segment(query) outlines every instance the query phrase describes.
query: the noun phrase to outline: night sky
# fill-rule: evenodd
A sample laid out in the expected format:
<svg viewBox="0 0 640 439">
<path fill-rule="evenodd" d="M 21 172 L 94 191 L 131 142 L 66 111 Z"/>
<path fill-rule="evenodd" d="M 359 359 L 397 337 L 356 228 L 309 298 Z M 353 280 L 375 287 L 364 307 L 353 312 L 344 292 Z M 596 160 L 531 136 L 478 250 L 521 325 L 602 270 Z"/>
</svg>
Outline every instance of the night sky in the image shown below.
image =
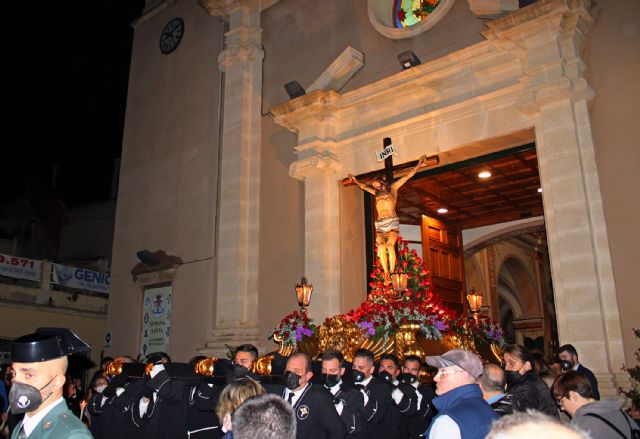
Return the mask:
<svg viewBox="0 0 640 439">
<path fill-rule="evenodd" d="M 109 197 L 115 157 L 120 157 L 133 29 L 129 24 L 142 13 L 144 0 L 34 2 L 12 0 L 3 5 L 4 13 L 4 55 L 2 65 L 2 102 L 0 113 L 2 144 L 2 181 L 1 202 L 7 202 L 23 195 L 28 188 L 36 186 L 50 191 L 69 206 L 104 200 Z M 53 167 L 57 167 L 56 187 L 52 189 Z"/>
</svg>

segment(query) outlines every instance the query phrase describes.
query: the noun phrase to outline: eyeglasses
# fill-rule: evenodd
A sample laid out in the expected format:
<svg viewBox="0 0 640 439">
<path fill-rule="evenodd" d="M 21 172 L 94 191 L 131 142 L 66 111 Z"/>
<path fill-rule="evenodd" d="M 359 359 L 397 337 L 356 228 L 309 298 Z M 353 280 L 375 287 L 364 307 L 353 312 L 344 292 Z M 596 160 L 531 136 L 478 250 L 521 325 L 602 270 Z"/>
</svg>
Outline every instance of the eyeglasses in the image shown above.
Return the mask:
<svg viewBox="0 0 640 439">
<path fill-rule="evenodd" d="M 561 396 L 561 397 L 556 399 L 556 403 L 558 407 L 562 407 L 563 399 L 567 398 L 565 396 Z"/>
<path fill-rule="evenodd" d="M 434 378 L 438 376 L 444 375 L 458 373 L 462 371 L 456 370 L 439 370 L 434 377 Z"/>
</svg>

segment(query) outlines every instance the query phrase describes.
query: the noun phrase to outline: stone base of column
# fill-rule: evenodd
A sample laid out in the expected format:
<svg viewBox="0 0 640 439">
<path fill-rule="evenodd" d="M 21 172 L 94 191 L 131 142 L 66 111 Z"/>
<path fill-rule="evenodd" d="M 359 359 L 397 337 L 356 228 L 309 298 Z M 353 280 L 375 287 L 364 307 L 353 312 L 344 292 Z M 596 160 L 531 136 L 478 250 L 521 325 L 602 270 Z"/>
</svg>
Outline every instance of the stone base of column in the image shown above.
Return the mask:
<svg viewBox="0 0 640 439">
<path fill-rule="evenodd" d="M 210 337 L 204 348 L 198 350 L 200 354 L 208 356 L 215 356 L 218 358 L 226 358 L 229 350 L 225 345 L 236 346 L 248 343 L 260 348 L 259 345 L 264 345 L 266 336 L 256 327 L 240 327 L 236 328 L 217 328 L 212 330 Z"/>
<path fill-rule="evenodd" d="M 630 386 L 629 375 L 626 373 L 622 371 L 618 372 L 611 373 L 613 374 L 593 372 L 598 382 L 598 387 L 601 399 L 619 397 L 618 388 L 621 387 L 627 390 Z"/>
</svg>

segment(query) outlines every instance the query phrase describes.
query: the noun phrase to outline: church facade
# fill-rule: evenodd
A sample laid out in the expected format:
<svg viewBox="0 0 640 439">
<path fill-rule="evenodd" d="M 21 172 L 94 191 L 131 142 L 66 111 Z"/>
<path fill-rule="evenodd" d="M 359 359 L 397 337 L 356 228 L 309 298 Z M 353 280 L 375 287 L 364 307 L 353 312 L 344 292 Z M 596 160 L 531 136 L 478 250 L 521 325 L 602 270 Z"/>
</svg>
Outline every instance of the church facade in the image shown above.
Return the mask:
<svg viewBox="0 0 640 439">
<path fill-rule="evenodd" d="M 384 137 L 391 137 L 398 150 L 396 163 L 408 163 L 423 155 L 438 155 L 440 167 L 529 143 L 536 143 L 559 341 L 576 345 L 582 362 L 597 373 L 602 394 L 611 394 L 627 381 L 619 366 L 633 363 L 640 302 L 634 290 L 634 260 L 640 243 L 633 231 L 639 209 L 634 188 L 640 186 L 638 149 L 634 141 L 640 134 L 632 112 L 640 91 L 632 73 L 640 68 L 640 9 L 634 1 L 540 0 L 520 9 L 509 2 L 441 1 L 441 12 L 427 27 L 396 29 L 385 21 L 384 2 L 366 1 L 185 0 L 152 2 L 136 22 L 115 229 L 108 322 L 112 338 L 111 354 L 144 354 L 146 309 L 169 309 L 163 333 L 173 358 L 184 361 L 199 352 L 224 356 L 227 345 L 249 342 L 270 350 L 266 335 L 296 305 L 293 286 L 303 274 L 316 286 L 309 313 L 316 321 L 353 308 L 367 297 L 365 203 L 360 189 L 340 184 L 349 174 L 360 175 L 382 168 L 375 158 Z M 396 56 L 412 50 L 423 63 L 402 71 Z M 169 285 L 171 293 L 153 306 L 144 291 Z M 295 80 L 302 84 L 307 93 L 290 99 L 282 85 Z M 135 257 L 143 249 L 155 256 L 150 259 Z"/>
</svg>

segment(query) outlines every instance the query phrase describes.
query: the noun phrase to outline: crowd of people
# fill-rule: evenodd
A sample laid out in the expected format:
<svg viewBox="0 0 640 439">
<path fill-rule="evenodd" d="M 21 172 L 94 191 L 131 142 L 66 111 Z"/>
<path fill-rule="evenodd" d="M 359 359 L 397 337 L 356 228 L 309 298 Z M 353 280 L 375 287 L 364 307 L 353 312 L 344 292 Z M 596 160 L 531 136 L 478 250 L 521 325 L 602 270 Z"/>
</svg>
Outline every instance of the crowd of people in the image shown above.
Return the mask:
<svg viewBox="0 0 640 439">
<path fill-rule="evenodd" d="M 451 350 L 439 356 L 406 356 L 401 362 L 395 355 L 385 354 L 375 361 L 373 352 L 365 349 L 356 350 L 352 362 L 347 362 L 338 350 L 327 350 L 314 359 L 303 353 L 295 353 L 287 357 L 273 356 L 271 375 L 258 375 L 253 372 L 259 352 L 253 345 L 237 346 L 232 360 L 218 360 L 211 374 L 195 374 L 195 366 L 206 357 L 195 357 L 188 363 L 172 363 L 166 352 L 148 354 L 143 365 L 129 357 L 120 357 L 104 365 L 91 379 L 88 393 L 83 393 L 77 380 L 64 379 L 66 358 L 56 357 L 60 352 L 38 357 L 17 351 L 12 370 L 15 374 L 10 392 L 0 394 L 13 413 L 3 418 L 5 432 L 13 439 L 48 437 L 83 438 L 252 438 L 414 438 L 444 439 L 469 438 L 633 438 L 640 434 L 637 422 L 621 409 L 616 399 L 600 400 L 596 377 L 578 361 L 578 354 L 572 345 L 564 345 L 560 351 L 563 370 L 556 372 L 541 355 L 516 344 L 505 348 L 503 367 L 490 363 L 484 364 L 476 354 L 462 350 Z M 421 382 L 420 375 L 425 366 L 434 368 L 433 384 Z M 47 418 L 48 407 L 57 405 L 59 411 L 56 418 Z M 47 429 L 66 433 L 46 436 Z"/>
</svg>

